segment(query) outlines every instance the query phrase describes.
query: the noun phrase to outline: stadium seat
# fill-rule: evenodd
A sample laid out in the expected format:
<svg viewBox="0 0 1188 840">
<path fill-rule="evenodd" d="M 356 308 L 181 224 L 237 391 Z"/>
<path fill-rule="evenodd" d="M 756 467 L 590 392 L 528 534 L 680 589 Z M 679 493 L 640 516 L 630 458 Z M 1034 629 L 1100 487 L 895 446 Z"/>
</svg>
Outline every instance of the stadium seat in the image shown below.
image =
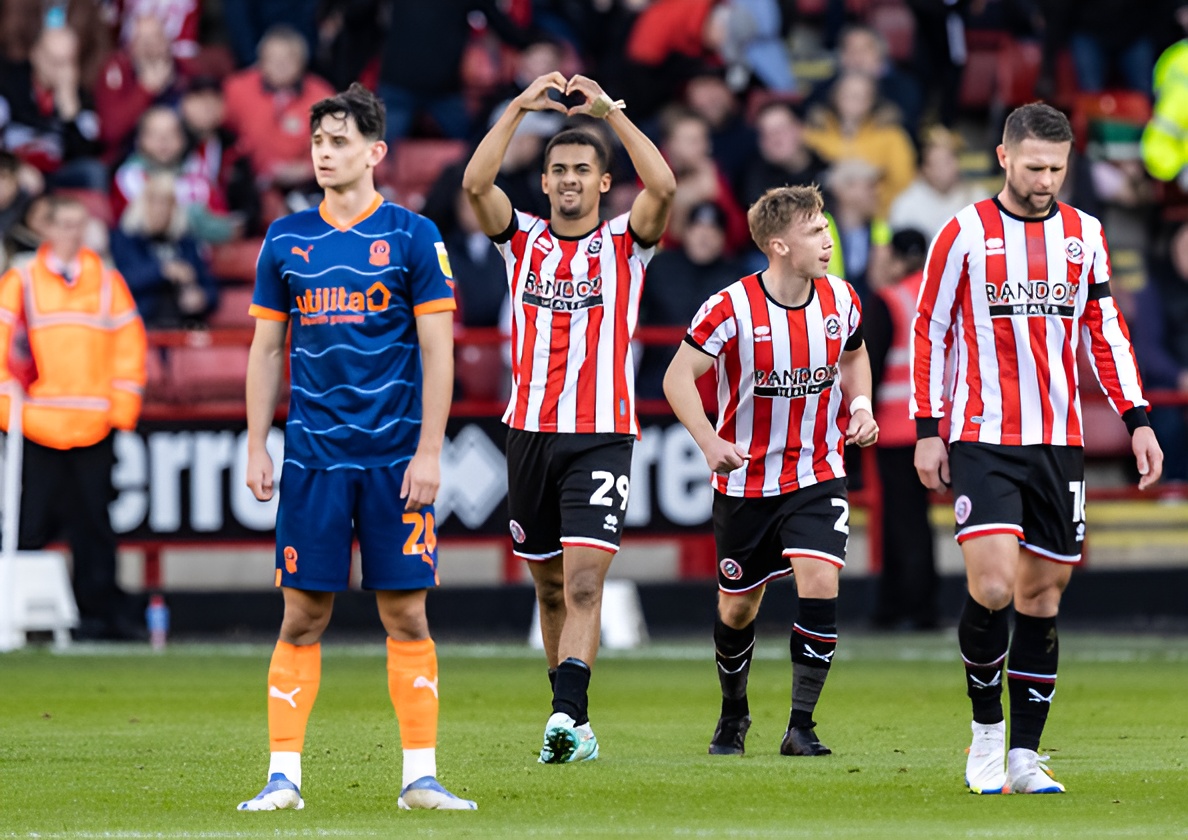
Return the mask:
<svg viewBox="0 0 1188 840">
<path fill-rule="evenodd" d="M 488 402 L 505 402 L 509 396 L 510 382 L 505 366 L 503 346 L 496 344 L 458 344 L 455 353 L 455 379 L 461 390 L 461 399 Z"/>
<path fill-rule="evenodd" d="M 965 110 L 982 111 L 988 109 L 995 96 L 999 50 L 1002 38 L 1001 33 L 988 31 L 972 30 L 967 40 L 968 53 L 959 94 L 959 106 Z"/>
<path fill-rule="evenodd" d="M 169 383 L 166 371 L 166 364 L 162 348 L 149 346 L 146 356 L 146 382 L 144 396 L 145 402 L 161 403 L 169 401 L 171 397 L 169 389 Z"/>
<path fill-rule="evenodd" d="M 894 62 L 908 62 L 913 58 L 914 52 L 915 20 L 910 10 L 903 3 L 881 3 L 870 10 L 867 23 L 881 34 L 888 46 L 888 54 Z"/>
<path fill-rule="evenodd" d="M 1009 110 L 1036 100 L 1035 89 L 1041 72 L 1042 56 L 1042 48 L 1038 42 L 1006 38 L 997 56 L 997 91 L 999 102 Z"/>
<path fill-rule="evenodd" d="M 101 191 L 78 188 L 62 188 L 54 191 L 57 195 L 79 201 L 86 209 L 91 216 L 100 221 L 110 228 L 114 223 L 111 203 L 107 194 Z"/>
<path fill-rule="evenodd" d="M 170 387 L 177 402 L 190 404 L 211 400 L 243 399 L 249 350 L 248 346 L 209 346 L 205 347 L 176 347 L 169 350 L 168 367 Z"/>
<path fill-rule="evenodd" d="M 248 312 L 254 290 L 251 286 L 236 285 L 222 288 L 218 307 L 209 319 L 209 326 L 213 328 L 236 327 L 254 327 L 255 320 Z"/>
<path fill-rule="evenodd" d="M 256 260 L 263 242 L 263 237 L 219 244 L 212 247 L 210 268 L 215 277 L 224 281 L 237 281 L 254 283 Z"/>
<path fill-rule="evenodd" d="M 1152 108 L 1148 95 L 1144 92 L 1129 90 L 1112 90 L 1104 92 L 1079 94 L 1075 97 L 1070 118 L 1077 140 L 1077 146 L 1082 152 L 1092 139 L 1107 142 L 1115 142 L 1118 129 L 1122 129 L 1136 138 L 1151 118 Z"/>
<path fill-rule="evenodd" d="M 393 163 L 383 175 L 384 185 L 393 189 L 397 202 L 417 212 L 423 205 L 426 195 L 443 170 L 448 166 L 463 158 L 467 149 L 466 141 L 435 139 L 431 140 L 407 140 L 400 143 L 395 152 Z"/>
</svg>

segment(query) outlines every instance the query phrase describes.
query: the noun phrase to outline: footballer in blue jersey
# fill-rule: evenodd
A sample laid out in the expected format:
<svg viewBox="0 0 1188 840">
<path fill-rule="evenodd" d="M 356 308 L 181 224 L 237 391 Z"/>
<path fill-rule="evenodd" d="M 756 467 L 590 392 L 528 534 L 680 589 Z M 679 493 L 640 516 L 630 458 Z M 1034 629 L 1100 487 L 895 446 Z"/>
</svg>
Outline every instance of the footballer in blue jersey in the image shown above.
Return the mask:
<svg viewBox="0 0 1188 840">
<path fill-rule="evenodd" d="M 404 750 L 398 807 L 473 811 L 475 803 L 452 795 L 435 778 L 438 701 L 437 657 L 425 614 L 426 593 L 438 581 L 434 501 L 440 482 L 440 458 L 453 385 L 453 285 L 448 258 L 436 227 L 429 220 L 383 199 L 374 188 L 374 169 L 385 156 L 383 105 L 358 83 L 347 91 L 313 105 L 310 122 L 313 168 L 326 197 L 319 207 L 278 220 L 270 227 L 259 255 L 251 313 L 258 319 L 247 374 L 248 485 L 259 500 L 272 498 L 274 466 L 265 444 L 278 401 L 288 338 L 291 388 L 277 522 L 276 581 L 284 596 L 284 617 L 268 673 L 268 717 L 271 758 L 265 788 L 238 808 L 249 812 L 303 807 L 301 758 L 307 722 L 320 684 L 320 639 L 330 619 L 335 593 L 348 587 L 353 542 L 357 539 L 362 557 L 362 585 L 376 592 L 378 610 L 386 632 L 388 684 Z"/>
</svg>

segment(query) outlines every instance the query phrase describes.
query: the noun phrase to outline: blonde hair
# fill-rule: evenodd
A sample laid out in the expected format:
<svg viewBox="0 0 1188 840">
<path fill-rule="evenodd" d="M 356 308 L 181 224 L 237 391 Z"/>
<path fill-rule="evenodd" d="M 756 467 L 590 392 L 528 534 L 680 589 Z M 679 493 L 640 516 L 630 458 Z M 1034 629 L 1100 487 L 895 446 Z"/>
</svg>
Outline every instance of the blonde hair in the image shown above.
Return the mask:
<svg viewBox="0 0 1188 840">
<path fill-rule="evenodd" d="M 791 224 L 798 219 L 811 219 L 823 211 L 824 203 L 820 189 L 815 185 L 786 186 L 769 189 L 748 209 L 747 220 L 752 239 L 764 254 L 768 252 L 768 242 L 786 231 Z"/>
<path fill-rule="evenodd" d="M 160 194 L 169 195 L 174 201 L 173 211 L 164 232 L 165 236 L 175 242 L 188 232 L 188 224 L 187 213 L 176 200 L 176 178 L 168 172 L 157 172 L 147 176 L 139 193 L 129 204 L 122 215 L 119 224 L 122 231 L 131 236 L 137 236 L 145 234 L 147 230 L 147 199 L 150 194 Z"/>
</svg>

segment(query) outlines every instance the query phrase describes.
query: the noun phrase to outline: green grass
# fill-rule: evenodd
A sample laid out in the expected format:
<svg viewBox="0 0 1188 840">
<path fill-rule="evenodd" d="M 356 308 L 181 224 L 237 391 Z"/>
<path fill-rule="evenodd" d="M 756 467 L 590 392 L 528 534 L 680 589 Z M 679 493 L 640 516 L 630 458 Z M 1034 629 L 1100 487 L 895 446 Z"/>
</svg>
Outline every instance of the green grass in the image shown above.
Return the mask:
<svg viewBox="0 0 1188 840">
<path fill-rule="evenodd" d="M 603 758 L 581 766 L 544 767 L 535 760 L 548 707 L 543 661 L 525 649 L 441 646 L 442 708 L 439 765 L 442 782 L 481 803 L 478 813 L 398 813 L 399 741 L 386 689 L 382 646 L 325 646 L 322 687 L 305 746 L 304 812 L 237 813 L 233 806 L 260 788 L 267 762 L 264 688 L 268 648 L 176 646 L 160 657 L 117 648 L 64 655 L 34 649 L 0 657 L 0 837 L 266 837 L 281 836 L 589 837 L 994 838 L 1188 837 L 1188 721 L 1188 639 L 1064 635 L 1058 699 L 1042 745 L 1069 794 L 1043 797 L 974 797 L 961 786 L 969 716 L 953 638 L 845 638 L 818 712 L 819 732 L 836 753 L 824 759 L 788 759 L 777 754 L 787 715 L 789 680 L 786 647 L 770 637 L 751 673 L 752 724 L 745 759 L 711 758 L 705 751 L 717 714 L 717 687 L 708 645 L 666 646 L 600 660 L 592 688 L 592 709 Z"/>
</svg>

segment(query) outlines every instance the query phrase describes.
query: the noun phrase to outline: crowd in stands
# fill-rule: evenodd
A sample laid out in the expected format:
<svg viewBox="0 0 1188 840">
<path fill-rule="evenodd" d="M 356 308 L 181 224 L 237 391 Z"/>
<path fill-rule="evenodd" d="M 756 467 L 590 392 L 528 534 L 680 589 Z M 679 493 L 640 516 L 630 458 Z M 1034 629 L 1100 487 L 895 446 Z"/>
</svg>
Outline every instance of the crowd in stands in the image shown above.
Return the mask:
<svg viewBox="0 0 1188 840">
<path fill-rule="evenodd" d="M 1188 39 L 1188 0 L 1152 0 L 1141 15 L 1125 0 L 251 0 L 0 0 L 0 268 L 33 252 L 45 236 L 45 195 L 62 191 L 82 199 L 93 217 L 86 241 L 123 272 L 150 329 L 250 324 L 244 303 L 258 241 L 271 221 L 319 202 L 308 151 L 309 105 L 358 79 L 378 92 L 387 106 L 389 154 L 378 176 L 386 195 L 430 216 L 439 225 L 457 275 L 460 328 L 498 328 L 507 299 L 502 264 L 461 197 L 461 171 L 473 145 L 504 107 L 533 78 L 551 70 L 597 77 L 656 141 L 679 179 L 672 220 L 650 272 L 640 315 L 644 325 L 684 326 L 706 294 L 763 264 L 748 235 L 744 211 L 765 189 L 783 184 L 818 183 L 825 187 L 836 244 L 834 268 L 867 298 L 892 282 L 892 238 L 907 229 L 931 239 L 957 208 L 996 192 L 1002 180 L 992 151 L 1006 110 L 1042 95 L 1070 113 L 1079 136 L 1064 198 L 1104 218 L 1113 247 L 1139 256 L 1117 291 L 1127 313 L 1144 325 L 1135 343 L 1149 386 L 1188 393 L 1188 227 Z M 498 179 L 518 209 L 548 213 L 538 182 L 544 143 L 562 126 L 561 114 L 539 113 L 523 122 Z M 638 187 L 628 159 L 619 154 L 606 212 L 625 211 Z M 640 396 L 656 398 L 669 349 L 648 346 L 641 359 Z M 1185 440 L 1184 410 L 1172 408 L 1159 420 Z M 1180 453 L 1180 475 L 1168 440 L 1169 476 L 1188 479 L 1188 453 Z"/>
</svg>

